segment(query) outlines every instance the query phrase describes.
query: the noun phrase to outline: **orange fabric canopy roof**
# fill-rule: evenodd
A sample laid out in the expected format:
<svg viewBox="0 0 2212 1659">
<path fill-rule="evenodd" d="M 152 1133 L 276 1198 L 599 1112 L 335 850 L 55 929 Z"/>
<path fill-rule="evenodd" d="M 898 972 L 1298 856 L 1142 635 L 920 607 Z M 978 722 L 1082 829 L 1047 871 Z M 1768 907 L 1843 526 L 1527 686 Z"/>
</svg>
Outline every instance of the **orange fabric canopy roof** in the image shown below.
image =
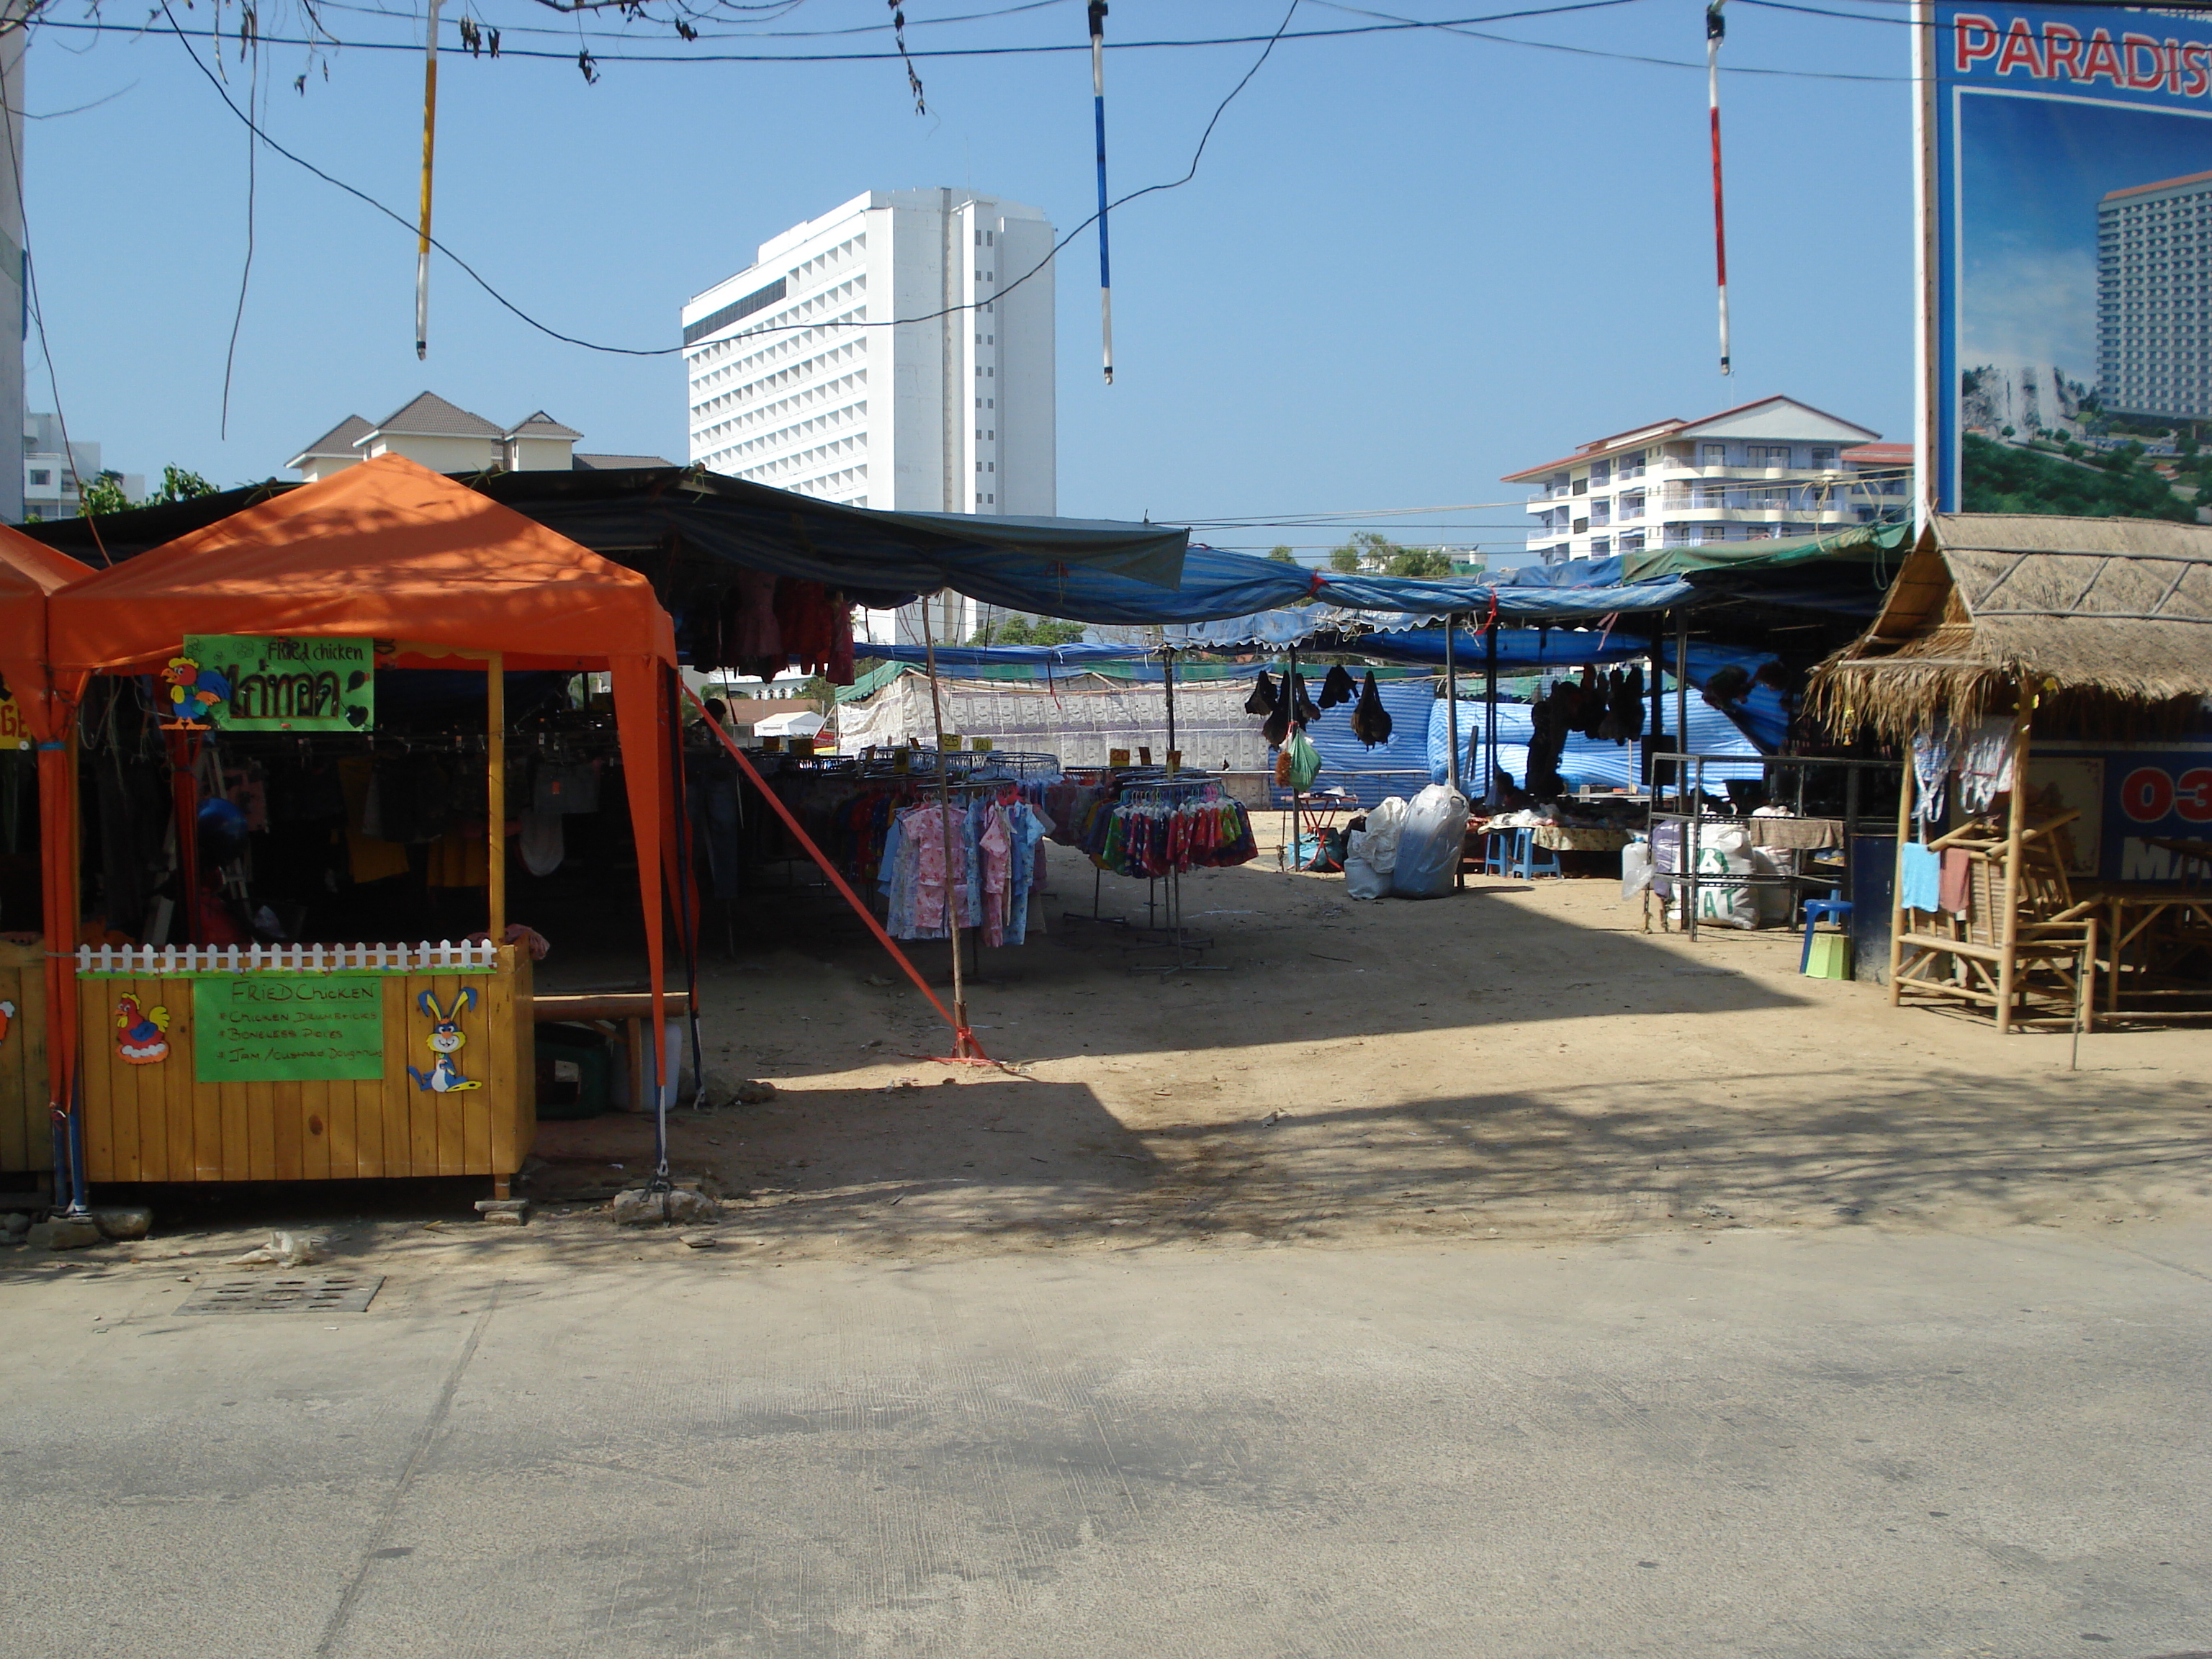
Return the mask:
<svg viewBox="0 0 2212 1659">
<path fill-rule="evenodd" d="M 313 635 L 383 638 L 507 653 L 509 668 L 581 666 L 625 655 L 676 661 L 672 624 L 645 578 L 414 462 L 386 455 L 250 507 L 68 587 L 50 608 L 48 659 L 58 675 L 149 669 L 175 653 L 184 635 Z"/>
<path fill-rule="evenodd" d="M 91 575 L 91 568 L 40 544 L 12 527 L 0 524 L 0 672 L 33 734 L 43 739 L 52 736 L 47 720 L 48 594 Z"/>
<path fill-rule="evenodd" d="M 654 1009 L 652 1071 L 658 1074 L 663 1054 L 663 867 L 672 867 L 677 818 L 669 685 L 676 661 L 673 625 L 647 580 L 479 494 L 401 457 L 384 456 L 258 504 L 56 592 L 46 608 L 47 658 L 58 703 L 74 709 L 92 674 L 147 672 L 164 664 L 188 635 L 362 636 L 429 647 L 400 653 L 393 666 L 418 666 L 447 651 L 499 652 L 506 668 L 611 670 L 635 842 Z M 50 1058 L 58 1100 L 72 1099 L 76 1012 L 73 977 L 55 988 Z M 48 899 L 75 929 L 74 830 L 49 834 L 48 884 L 66 884 L 66 895 Z"/>
</svg>

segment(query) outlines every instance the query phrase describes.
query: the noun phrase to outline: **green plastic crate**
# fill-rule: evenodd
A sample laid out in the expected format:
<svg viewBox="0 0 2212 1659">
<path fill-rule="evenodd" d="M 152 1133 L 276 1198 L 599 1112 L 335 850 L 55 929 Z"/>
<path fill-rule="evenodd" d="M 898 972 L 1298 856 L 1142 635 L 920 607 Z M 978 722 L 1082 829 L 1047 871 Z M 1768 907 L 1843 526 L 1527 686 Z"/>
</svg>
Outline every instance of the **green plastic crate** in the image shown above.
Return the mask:
<svg viewBox="0 0 2212 1659">
<path fill-rule="evenodd" d="M 1847 980 L 1851 977 L 1850 936 L 1843 933 L 1816 931 L 1812 936 L 1804 969 L 1805 976 L 1822 979 Z"/>
</svg>

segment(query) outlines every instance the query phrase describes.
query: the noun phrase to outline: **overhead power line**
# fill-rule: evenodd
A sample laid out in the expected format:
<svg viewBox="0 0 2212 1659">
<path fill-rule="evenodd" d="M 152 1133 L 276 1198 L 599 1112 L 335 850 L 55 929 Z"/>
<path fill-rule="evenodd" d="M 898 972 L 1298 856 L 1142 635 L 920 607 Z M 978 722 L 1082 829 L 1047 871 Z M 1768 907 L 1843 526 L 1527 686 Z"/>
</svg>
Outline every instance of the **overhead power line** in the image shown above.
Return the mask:
<svg viewBox="0 0 2212 1659">
<path fill-rule="evenodd" d="M 926 59 L 1054 55 L 1090 52 L 1088 37 L 1078 43 L 1041 42 L 1030 44 L 835 52 L 592 52 L 592 61 L 676 64 L 894 62 Z M 1360 25 L 1273 33 L 1115 41 L 1107 47 L 1109 52 L 1269 45 L 1276 41 L 1343 38 L 1544 17 L 1641 3 L 1641 0 L 1567 0 L 1567 3 L 1524 8 L 1456 19 L 1435 21 L 1395 19 Z M 344 40 L 331 36 L 308 38 L 258 33 L 253 37 L 264 45 L 419 53 L 419 41 Z M 146 26 L 41 17 L 32 27 L 98 33 L 161 34 L 172 31 Z M 502 47 L 498 56 L 575 64 L 574 52 Z M 223 37 L 212 29 L 193 32 L 198 38 L 221 40 Z M 185 33 L 166 6 L 173 32 Z"/>
</svg>

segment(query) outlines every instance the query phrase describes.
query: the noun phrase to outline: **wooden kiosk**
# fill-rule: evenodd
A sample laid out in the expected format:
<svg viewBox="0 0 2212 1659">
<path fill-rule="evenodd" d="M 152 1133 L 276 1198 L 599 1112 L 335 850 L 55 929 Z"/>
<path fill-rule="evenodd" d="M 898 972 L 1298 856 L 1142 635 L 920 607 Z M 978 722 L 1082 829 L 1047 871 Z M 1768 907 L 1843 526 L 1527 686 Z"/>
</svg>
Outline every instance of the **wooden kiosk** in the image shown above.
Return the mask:
<svg viewBox="0 0 2212 1659">
<path fill-rule="evenodd" d="M 11 935 L 0 940 L 0 1173 L 43 1173 L 54 1167 L 53 1101 L 46 1064 L 52 981 L 67 969 L 48 953 L 51 942 L 74 938 L 74 915 L 47 862 L 41 866 L 41 914 L 37 928 L 12 915 L 0 919 Z M 0 526 L 0 672 L 9 691 L 0 743 L 36 751 L 42 846 L 64 835 L 73 749 L 51 697 L 46 659 L 48 596 L 91 574 L 89 568 L 7 526 Z"/>
<path fill-rule="evenodd" d="M 73 586 L 49 611 L 49 655 L 57 700 L 72 718 L 94 675 L 155 676 L 173 696 L 173 745 L 188 745 L 222 728 L 226 709 L 267 731 L 329 718 L 376 669 L 468 668 L 487 675 L 489 943 L 385 940 L 286 945 L 81 946 L 64 975 L 50 1042 L 57 1098 L 75 1100 L 86 1181 L 162 1182 L 486 1176 L 502 1196 L 535 1133 L 532 1000 L 529 954 L 505 940 L 505 672 L 608 672 L 626 769 L 654 1005 L 653 1054 L 662 1054 L 662 871 L 672 862 L 674 785 L 669 730 L 674 629 L 646 579 L 410 460 L 384 456 L 253 507 Z M 47 840 L 49 876 L 77 907 L 73 774 L 68 833 Z M 209 679 L 185 641 L 216 638 L 260 646 Z M 198 678 L 178 678 L 180 658 Z"/>
<path fill-rule="evenodd" d="M 2212 946 L 2212 893 L 2106 876 L 2070 856 L 2075 836 L 2102 831 L 2109 786 L 2071 805 L 2051 799 L 2029 775 L 2033 742 L 2141 757 L 2143 744 L 2189 738 L 2212 690 L 2212 528 L 2150 520 L 1959 514 L 1933 517 L 1867 633 L 1815 672 L 1812 700 L 1832 729 L 1872 728 L 1910 750 L 1899 816 L 1899 863 L 1891 936 L 1891 1002 L 1920 997 L 1988 1011 L 2000 1033 L 2033 1018 L 2090 1025 L 2101 954 L 2117 1006 L 2125 951 L 2154 948 L 2153 927 L 2193 930 L 2178 941 L 2185 954 Z M 1913 858 L 1943 860 L 1950 890 L 1932 902 L 1906 878 Z M 1948 829 L 1915 806 L 1945 788 L 1957 790 Z"/>
</svg>

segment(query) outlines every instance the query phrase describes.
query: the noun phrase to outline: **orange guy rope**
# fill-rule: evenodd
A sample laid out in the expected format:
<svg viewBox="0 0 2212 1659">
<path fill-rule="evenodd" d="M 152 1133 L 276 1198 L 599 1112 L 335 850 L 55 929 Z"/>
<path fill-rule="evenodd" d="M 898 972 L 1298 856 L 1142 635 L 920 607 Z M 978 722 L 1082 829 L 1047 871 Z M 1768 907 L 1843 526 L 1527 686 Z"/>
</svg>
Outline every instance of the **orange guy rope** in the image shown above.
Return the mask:
<svg viewBox="0 0 2212 1659">
<path fill-rule="evenodd" d="M 953 1031 L 960 1053 L 952 1058 L 998 1065 L 987 1055 L 974 1036 L 935 995 L 921 975 L 820 849 L 776 793 L 769 788 L 743 751 L 710 717 L 705 722 L 790 831 Z M 696 694 L 688 685 L 684 688 L 684 696 L 705 716 L 707 710 Z M 956 952 L 959 944 L 957 931 L 952 940 Z"/>
</svg>

